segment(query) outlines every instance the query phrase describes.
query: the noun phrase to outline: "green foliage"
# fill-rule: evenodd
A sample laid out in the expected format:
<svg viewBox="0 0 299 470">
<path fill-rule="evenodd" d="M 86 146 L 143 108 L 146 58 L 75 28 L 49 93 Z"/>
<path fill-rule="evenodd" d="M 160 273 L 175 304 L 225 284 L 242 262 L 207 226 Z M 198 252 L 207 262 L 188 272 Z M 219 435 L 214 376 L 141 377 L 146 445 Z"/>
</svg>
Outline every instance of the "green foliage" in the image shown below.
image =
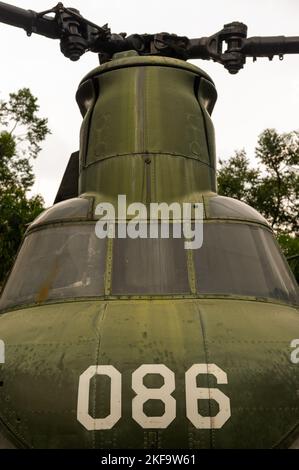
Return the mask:
<svg viewBox="0 0 299 470">
<path fill-rule="evenodd" d="M 0 101 L 0 260 L 0 286 L 10 268 L 19 245 L 26 229 L 26 225 L 32 221 L 43 209 L 43 201 L 40 195 L 28 199 L 26 194 L 34 182 L 32 163 L 41 149 L 40 144 L 49 132 L 46 119 L 38 118 L 37 113 L 39 109 L 37 101 L 28 88 L 24 88 L 15 93 L 10 93 L 8 101 Z"/>
<path fill-rule="evenodd" d="M 298 283 L 299 281 L 299 237 L 293 237 L 287 234 L 283 233 L 278 236 L 278 241 L 285 255 L 294 274 Z"/>
<path fill-rule="evenodd" d="M 263 212 L 265 216 L 270 222 L 272 226 L 278 233 L 282 232 L 287 233 L 291 232 L 295 233 L 299 228 L 298 214 L 299 208 L 298 202 L 299 198 L 299 133 L 293 132 L 286 134 L 279 134 L 273 129 L 267 129 L 259 136 L 256 152 L 256 156 L 258 160 L 266 169 L 266 174 L 261 178 L 259 183 L 254 190 L 254 199 Z"/>
<path fill-rule="evenodd" d="M 248 201 L 250 198 L 252 187 L 256 184 L 258 177 L 260 171 L 249 168 L 249 159 L 247 158 L 245 150 L 236 151 L 234 156 L 233 156 L 227 161 L 219 161 L 221 167 L 218 173 L 218 192 L 222 195 Z"/>
<path fill-rule="evenodd" d="M 1 258 L 0 271 L 0 286 L 10 269 L 17 251 L 26 229 L 26 225 L 30 223 L 43 209 L 43 199 L 38 195 L 29 199 L 21 188 L 16 187 L 11 190 L 2 193 L 0 199 L 1 206 L 0 213 L 0 254 Z"/>
<path fill-rule="evenodd" d="M 293 132 L 279 135 L 275 129 L 266 129 L 258 138 L 256 150 L 257 169 L 251 168 L 249 160 L 244 150 L 236 152 L 228 161 L 220 161 L 220 169 L 218 173 L 218 188 L 219 194 L 236 198 L 242 200 L 252 206 L 266 218 L 271 225 L 277 236 L 280 244 L 287 257 L 292 256 L 291 266 L 298 280 L 298 261 L 294 256 L 299 253 L 299 241 L 298 237 L 299 223 L 298 217 L 299 207 L 299 133 Z"/>
<path fill-rule="evenodd" d="M 7 188 L 10 184 L 14 183 L 21 187 L 26 191 L 32 186 L 34 179 L 32 164 L 32 160 L 36 158 L 41 149 L 39 144 L 44 140 L 49 131 L 47 124 L 47 119 L 38 118 L 37 114 L 39 107 L 37 103 L 37 99 L 33 96 L 28 88 L 24 88 L 15 93 L 9 94 L 9 100 L 0 102 L 0 190 Z"/>
</svg>

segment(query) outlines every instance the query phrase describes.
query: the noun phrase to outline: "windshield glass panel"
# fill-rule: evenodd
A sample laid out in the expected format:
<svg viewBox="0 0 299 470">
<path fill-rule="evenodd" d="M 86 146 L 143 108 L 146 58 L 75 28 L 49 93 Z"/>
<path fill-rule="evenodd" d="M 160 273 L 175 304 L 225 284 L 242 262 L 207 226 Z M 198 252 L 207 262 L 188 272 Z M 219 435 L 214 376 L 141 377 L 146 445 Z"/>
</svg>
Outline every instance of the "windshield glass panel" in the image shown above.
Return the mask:
<svg viewBox="0 0 299 470">
<path fill-rule="evenodd" d="M 187 261 L 187 254 L 184 248 L 184 239 L 173 238 L 165 239 L 139 239 L 141 238 L 131 239 L 114 239 L 113 262 L 112 294 L 132 294 L 175 294 L 190 293 L 188 278 Z"/>
<path fill-rule="evenodd" d="M 227 294 L 271 298 L 292 303 L 298 302 L 298 289 L 288 267 L 281 254 L 271 232 L 261 227 L 247 224 L 225 223 L 205 223 L 204 227 L 203 246 L 199 249 L 194 251 L 194 258 L 198 293 Z"/>
<path fill-rule="evenodd" d="M 93 224 L 91 225 L 60 226 L 48 228 L 31 233 L 25 239 L 1 298 L 0 305 L 1 309 L 25 303 L 37 303 L 52 299 L 68 298 L 86 296 L 95 296 L 104 294 L 104 281 L 106 240 L 101 240 L 96 237 Z"/>
</svg>

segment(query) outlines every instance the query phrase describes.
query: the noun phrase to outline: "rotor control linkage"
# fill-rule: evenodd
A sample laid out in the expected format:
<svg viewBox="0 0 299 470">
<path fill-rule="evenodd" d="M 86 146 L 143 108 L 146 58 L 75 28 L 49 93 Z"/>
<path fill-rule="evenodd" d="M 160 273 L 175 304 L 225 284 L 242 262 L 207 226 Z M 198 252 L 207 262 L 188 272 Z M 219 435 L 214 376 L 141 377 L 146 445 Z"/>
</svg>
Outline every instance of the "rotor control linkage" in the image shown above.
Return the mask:
<svg viewBox="0 0 299 470">
<path fill-rule="evenodd" d="M 76 61 L 87 51 L 98 52 L 101 64 L 112 59 L 113 54 L 124 51 L 135 50 L 140 55 L 156 55 L 176 58 L 184 60 L 195 59 L 212 60 L 221 64 L 231 73 L 235 74 L 244 66 L 247 57 L 267 57 L 271 60 L 275 54 L 282 59 L 284 54 L 299 54 L 299 37 L 276 36 L 272 37 L 255 37 L 247 38 L 247 26 L 239 22 L 234 22 L 224 25 L 223 29 L 212 36 L 192 39 L 164 32 L 156 34 L 135 34 L 128 36 L 124 33 L 112 34 L 107 24 L 101 27 L 84 18 L 75 8 L 65 8 L 61 2 L 49 10 L 38 13 L 31 10 L 26 10 L 4 3 L 0 1 L 0 22 L 25 29 L 28 35 L 34 33 L 54 39 L 59 39 L 62 53 L 72 61 Z"/>
</svg>

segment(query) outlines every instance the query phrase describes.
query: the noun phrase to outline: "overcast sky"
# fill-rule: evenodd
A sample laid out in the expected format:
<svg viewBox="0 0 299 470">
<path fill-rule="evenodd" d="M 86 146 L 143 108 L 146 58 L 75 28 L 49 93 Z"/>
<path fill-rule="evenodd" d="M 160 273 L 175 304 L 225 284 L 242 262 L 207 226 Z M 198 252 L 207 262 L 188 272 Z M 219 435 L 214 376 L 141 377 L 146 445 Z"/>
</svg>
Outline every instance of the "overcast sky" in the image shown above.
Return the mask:
<svg viewBox="0 0 299 470">
<path fill-rule="evenodd" d="M 41 116 L 48 117 L 52 135 L 48 137 L 35 165 L 36 181 L 33 193 L 41 193 L 47 205 L 52 204 L 70 154 L 78 148 L 78 140 L 81 117 L 74 98 L 79 81 L 91 69 L 98 65 L 96 54 L 87 53 L 77 63 L 72 63 L 60 53 L 59 42 L 35 35 L 28 38 L 23 30 L 0 24 L 0 51 L 1 58 L 0 99 L 5 99 L 10 92 L 26 86 L 38 97 Z M 71 0 L 65 5 L 77 8 L 87 18 L 100 25 L 108 23 L 113 32 L 150 33 L 165 31 L 191 37 L 209 36 L 221 29 L 226 22 L 239 21 L 248 24 L 248 36 L 267 35 L 299 35 L 299 0 L 149 0 Z M 288 132 L 299 128 L 299 56 L 286 56 L 283 62 L 276 57 L 271 63 L 266 59 L 259 59 L 253 64 L 249 58 L 245 67 L 235 76 L 230 75 L 220 64 L 197 60 L 192 62 L 204 69 L 214 80 L 218 93 L 218 100 L 213 115 L 216 132 L 217 157 L 227 158 L 237 149 L 245 148 L 249 156 L 253 157 L 257 137 L 266 127 L 274 127 L 280 132 Z M 57 0 L 16 0 L 8 3 L 27 9 L 42 11 L 57 4 Z"/>
</svg>

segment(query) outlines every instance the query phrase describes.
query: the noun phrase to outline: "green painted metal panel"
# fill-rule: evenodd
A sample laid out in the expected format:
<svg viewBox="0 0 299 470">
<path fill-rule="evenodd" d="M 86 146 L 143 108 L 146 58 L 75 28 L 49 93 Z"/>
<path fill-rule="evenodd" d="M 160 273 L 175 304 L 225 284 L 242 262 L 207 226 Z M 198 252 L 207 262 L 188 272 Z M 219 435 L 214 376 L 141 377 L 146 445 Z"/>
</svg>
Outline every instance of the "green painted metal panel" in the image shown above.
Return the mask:
<svg viewBox="0 0 299 470">
<path fill-rule="evenodd" d="M 289 307 L 252 301 L 202 300 L 104 301 L 63 303 L 25 309 L 5 314 L 0 317 L 1 335 L 7 346 L 7 363 L 0 365 L 0 374 L 4 384 L 0 391 L 0 416 L 17 439 L 25 445 L 36 447 L 59 447 L 134 448 L 153 447 L 174 448 L 273 447 L 299 424 L 298 390 L 299 367 L 290 361 L 290 342 L 299 330 L 299 312 Z M 122 374 L 122 417 L 111 430 L 88 431 L 77 421 L 76 414 L 79 377 L 90 365 L 112 365 Z M 163 364 L 175 373 L 176 419 L 165 429 L 144 429 L 132 419 L 132 372 L 143 364 Z M 214 363 L 227 373 L 228 384 L 217 385 L 214 376 L 201 376 L 197 386 L 218 388 L 230 399 L 231 416 L 221 429 L 196 429 L 186 417 L 185 374 L 192 364 Z M 90 414 L 97 418 L 109 413 L 110 382 L 93 381 L 90 392 Z M 217 414 L 217 404 L 202 399 L 198 408 L 202 415 Z M 161 412 L 161 404 L 153 399 L 144 408 L 150 416 Z M 148 386 L 161 387 L 157 376 L 148 376 Z"/>
</svg>

